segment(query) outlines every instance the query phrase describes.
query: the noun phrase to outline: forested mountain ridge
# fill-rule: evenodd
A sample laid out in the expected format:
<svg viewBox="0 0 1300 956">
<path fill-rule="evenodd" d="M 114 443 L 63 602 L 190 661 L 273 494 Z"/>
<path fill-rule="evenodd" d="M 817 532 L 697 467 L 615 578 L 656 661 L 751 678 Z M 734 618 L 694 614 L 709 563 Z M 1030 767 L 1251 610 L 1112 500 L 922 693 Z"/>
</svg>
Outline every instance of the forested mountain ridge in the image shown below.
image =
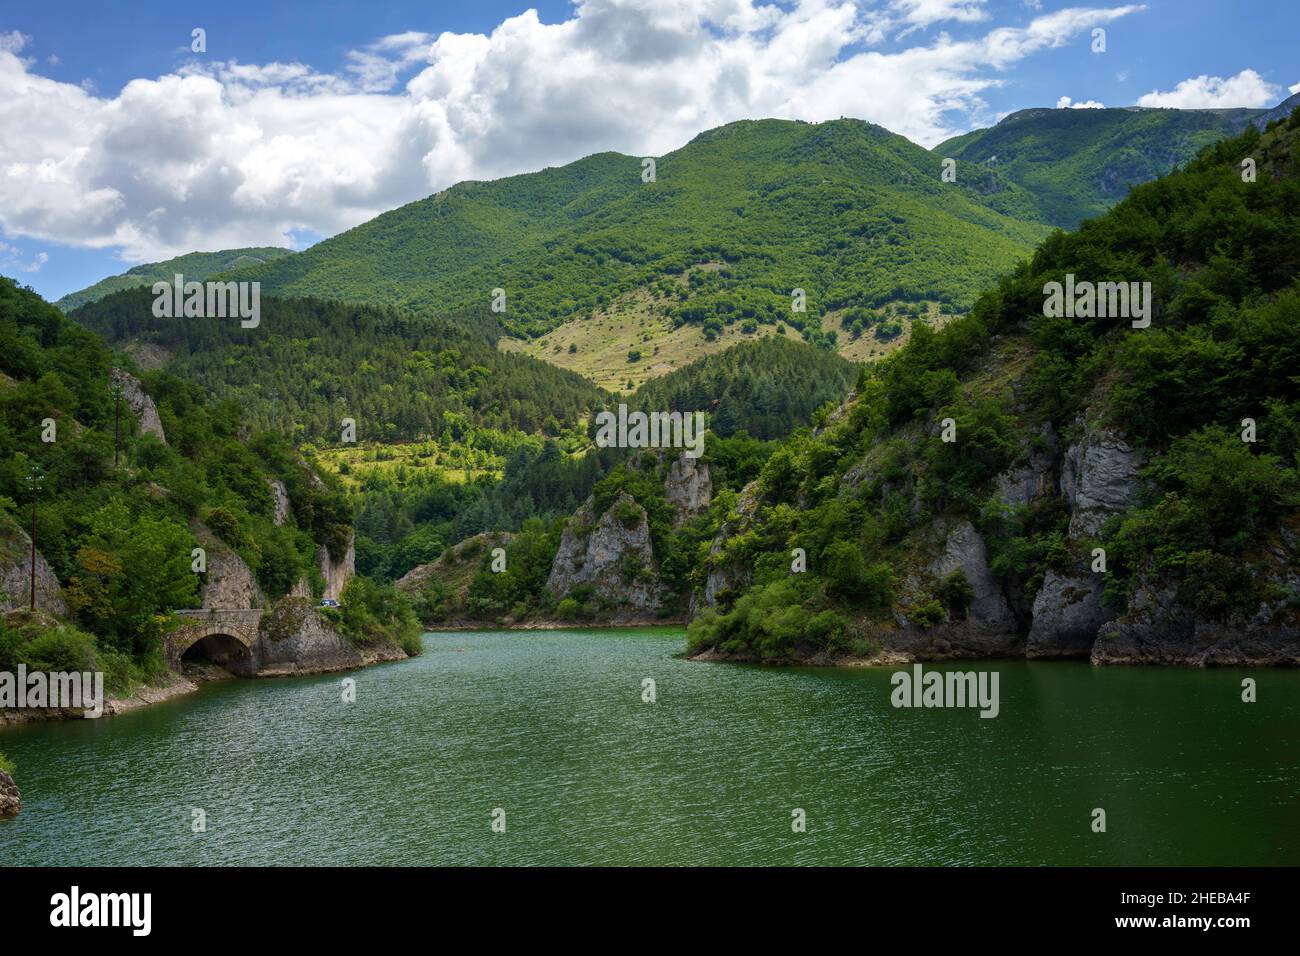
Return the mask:
<svg viewBox="0 0 1300 956">
<path fill-rule="evenodd" d="M 238 271 L 237 278 L 262 281 L 264 292 L 400 305 L 424 313 L 488 305 L 496 288 L 505 291 L 504 327 L 514 335 L 537 336 L 572 318 L 588 315 L 626 293 L 647 286 L 661 292 L 675 319 L 699 323 L 747 318 L 801 329 L 827 311 L 852 305 L 880 305 L 896 299 L 933 300 L 955 307 L 969 304 L 971 284 L 988 280 L 1045 234 L 1044 227 L 993 211 L 976 190 L 941 182 L 936 156 L 900 136 L 856 119 L 819 123 L 766 120 L 737 122 L 706 133 L 655 161 L 654 181 L 642 182 L 642 158 L 602 153 L 565 166 L 489 182 L 467 182 L 383 215 L 284 260 Z M 685 292 L 658 285 L 702 263 L 723 263 L 722 271 L 698 274 Z M 791 292 L 805 289 L 808 312 L 791 311 Z"/>
<path fill-rule="evenodd" d="M 1130 187 L 1155 179 L 1196 155 L 1203 147 L 1235 134 L 1269 111 L 1254 109 L 1205 109 L 1189 110 L 1124 107 L 1100 109 L 1026 109 L 1010 114 L 994 126 L 954 137 L 934 147 L 935 154 L 956 159 L 960 168 L 977 170 L 990 205 L 1024 216 L 1023 196 L 1031 198 L 1031 217 L 1065 229 L 1074 229 L 1085 219 L 1103 213 L 1126 195 Z M 1021 189 L 1005 197 L 1002 191 L 1010 184 Z"/>
<path fill-rule="evenodd" d="M 469 310 L 447 317 L 418 317 L 396 309 L 310 299 L 262 298 L 260 325 L 245 330 L 237 320 L 218 318 L 159 318 L 152 315 L 150 291 L 138 289 L 115 293 L 74 311 L 73 318 L 120 347 L 145 348 L 172 373 L 221 397 L 237 401 L 250 424 L 314 442 L 338 443 L 344 418 L 355 420 L 357 441 L 406 441 L 449 433 L 458 439 L 474 427 L 558 433 L 561 423 L 570 427 L 609 397 L 578 375 L 494 348 L 498 326 L 486 309 Z"/>
<path fill-rule="evenodd" d="M 54 305 L 66 312 L 70 312 L 80 306 L 121 290 L 151 285 L 158 281 L 172 282 L 176 274 L 183 274 L 187 281 L 204 281 L 217 273 L 247 265 L 254 265 L 294 254 L 289 249 L 277 247 L 251 247 L 211 252 L 194 252 L 160 262 L 137 265 L 122 274 L 106 278 L 86 288 L 60 298 Z"/>
</svg>

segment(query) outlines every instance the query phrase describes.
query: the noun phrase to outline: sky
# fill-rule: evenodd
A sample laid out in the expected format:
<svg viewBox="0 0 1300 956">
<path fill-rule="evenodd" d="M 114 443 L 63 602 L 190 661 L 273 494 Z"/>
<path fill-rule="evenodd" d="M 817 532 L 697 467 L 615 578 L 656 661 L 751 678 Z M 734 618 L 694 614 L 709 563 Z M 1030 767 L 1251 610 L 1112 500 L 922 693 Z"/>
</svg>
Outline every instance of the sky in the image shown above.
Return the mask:
<svg viewBox="0 0 1300 956">
<path fill-rule="evenodd" d="M 847 116 L 872 121 L 928 147 L 1025 107 L 1270 107 L 1300 89 L 1300 4 L 1293 0 L 1147 0 L 1141 3 L 1079 4 L 1034 0 L 584 0 L 576 2 L 242 2 L 61 3 L 56 0 L 0 0 L 0 271 L 52 299 L 139 264 L 187 253 L 268 244 L 298 249 L 466 179 L 488 179 L 564 164 L 605 149 L 653 157 L 682 146 L 700 131 L 739 119 L 773 117 L 819 121 Z"/>
</svg>

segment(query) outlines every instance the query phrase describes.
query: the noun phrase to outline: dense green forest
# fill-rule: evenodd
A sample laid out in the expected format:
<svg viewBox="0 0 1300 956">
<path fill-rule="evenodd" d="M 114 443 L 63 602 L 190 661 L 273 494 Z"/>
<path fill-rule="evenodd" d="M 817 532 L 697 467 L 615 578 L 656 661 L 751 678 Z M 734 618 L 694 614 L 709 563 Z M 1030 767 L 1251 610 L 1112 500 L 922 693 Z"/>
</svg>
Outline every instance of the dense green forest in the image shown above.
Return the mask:
<svg viewBox="0 0 1300 956">
<path fill-rule="evenodd" d="M 191 570 L 195 520 L 201 521 L 248 564 L 268 599 L 279 598 L 304 576 L 319 594 L 322 576 L 314 558 L 319 545 L 341 558 L 352 530 L 351 507 L 334 479 L 319 476 L 280 433 L 250 428 L 237 399 L 209 401 L 201 387 L 161 370 L 140 374 L 154 401 L 167 439 L 141 433 L 129 408 L 122 408 L 119 464 L 115 466 L 115 401 L 110 388 L 110 368 L 126 364 L 100 338 L 10 279 L 0 279 L 0 518 L 6 560 L 21 560 L 25 543 L 17 527 L 25 524 L 32 497 L 26 479 L 34 467 L 42 474 L 36 532 L 40 550 L 62 586 L 70 617 L 51 628 L 45 619 L 11 615 L 0 628 L 0 670 L 22 663 L 41 670 L 104 669 L 114 690 L 158 675 L 163 667 L 162 636 L 174 623 L 172 609 L 198 606 L 202 578 Z M 402 617 L 402 600 L 390 590 L 360 586 L 353 615 L 354 634 L 370 633 L 376 619 L 394 621 Z M 291 520 L 275 525 L 270 477 L 284 482 L 292 507 Z"/>
<path fill-rule="evenodd" d="M 1150 457 L 1145 473 L 1145 497 L 1103 529 L 1112 560 L 1106 599 L 1122 607 L 1142 574 L 1172 583 L 1180 603 L 1211 619 L 1226 620 L 1259 607 L 1268 584 L 1254 569 L 1259 543 L 1300 506 L 1300 194 L 1299 112 L 1261 136 L 1256 129 L 1207 149 L 1184 170 L 1139 188 L 1108 214 L 1044 241 L 1035 256 L 982 296 L 971 313 L 936 333 L 922 327 L 904 350 L 861 373 L 857 399 L 845 417 L 816 438 L 798 434 L 768 459 L 757 483 L 762 498 L 756 517 L 709 562 L 748 561 L 755 570 L 753 585 L 691 623 L 690 647 L 776 658 L 817 647 L 869 654 L 869 624 L 891 617 L 900 580 L 918 545 L 915 532 L 937 516 L 969 517 L 988 542 L 993 572 L 1031 598 L 1046 569 L 1070 564 L 1059 497 L 1036 509 L 1006 508 L 992 494 L 991 479 L 1032 452 L 1040 426 L 1048 421 L 1065 436 L 1077 431 L 1080 412 L 1109 421 L 1139 442 Z M 1132 329 L 1127 318 L 1054 319 L 1043 316 L 1044 285 L 1068 272 L 1103 280 L 1151 281 L 1158 307 L 1151 329 Z M 960 615 L 970 597 L 969 582 L 954 577 L 930 595 L 899 610 L 921 626 Z M 808 574 L 788 574 L 788 554 L 797 546 L 808 552 Z M 847 472 L 870 456 L 872 480 L 844 481 Z M 954 418 L 959 442 L 940 442 L 936 422 Z M 1260 165 L 1258 182 L 1243 182 L 1241 160 L 1249 155 Z M 1241 440 L 1244 418 L 1257 421 L 1257 441 Z"/>
<path fill-rule="evenodd" d="M 842 398 L 856 377 L 856 366 L 832 353 L 771 336 L 757 342 L 738 345 L 646 383 L 632 396 L 629 405 L 649 411 L 707 411 L 710 430 L 724 437 L 743 431 L 762 439 L 782 437 L 811 421 L 814 411 L 825 403 Z"/>
<path fill-rule="evenodd" d="M 120 275 L 108 277 L 86 288 L 63 297 L 54 304 L 64 311 L 70 312 L 80 306 L 121 290 L 150 286 L 157 281 L 172 282 L 176 274 L 182 274 L 187 281 L 203 281 L 220 272 L 248 265 L 256 265 L 292 254 L 292 250 L 276 247 L 251 247 L 207 253 L 195 252 L 160 262 L 141 264 Z"/>
<path fill-rule="evenodd" d="M 1031 109 L 1015 112 L 994 126 L 958 136 L 933 148 L 936 154 L 958 160 L 959 180 L 966 178 L 987 194 L 987 203 L 1012 215 L 1026 216 L 1067 229 L 1076 228 L 1083 220 L 1103 213 L 1126 195 L 1130 187 L 1152 180 L 1195 156 L 1202 148 L 1241 131 L 1253 119 L 1266 111 L 1249 109 L 1185 110 L 1128 107 L 1105 109 Z M 1024 208 L 1025 197 L 1032 203 L 1030 211 Z"/>
<path fill-rule="evenodd" d="M 214 318 L 155 318 L 149 289 L 118 292 L 76 310 L 74 318 L 118 346 L 156 346 L 165 350 L 168 371 L 218 397 L 236 402 L 252 426 L 281 432 L 295 440 L 338 442 L 343 418 L 355 420 L 357 441 L 403 441 L 444 433 L 459 439 L 478 426 L 557 434 L 606 402 L 606 394 L 578 375 L 523 356 L 500 352 L 493 346 L 499 329 L 485 308 L 445 317 L 419 317 L 394 309 L 308 299 L 262 299 L 260 325 L 245 330 L 237 320 Z"/>
<path fill-rule="evenodd" d="M 1043 225 L 992 210 L 974 186 L 941 183 L 938 157 L 904 138 L 862 121 L 844 120 L 815 124 L 764 119 L 738 122 L 701 134 L 688 145 L 657 159 L 654 182 L 642 182 L 641 158 L 602 153 L 559 168 L 488 182 L 468 182 L 390 212 L 291 257 L 229 274 L 233 278 L 261 281 L 266 294 L 315 296 L 407 307 L 422 313 L 490 306 L 494 288 L 505 291 L 503 326 L 515 335 L 537 336 L 565 321 L 592 313 L 625 292 L 645 286 L 657 293 L 676 321 L 784 323 L 814 333 L 821 314 L 848 305 L 877 306 L 896 299 L 937 301 L 954 310 L 970 305 L 974 289 L 985 285 L 1047 233 Z M 719 263 L 723 269 L 695 272 L 685 289 L 670 281 L 698 263 Z M 792 289 L 806 290 L 807 312 L 792 311 Z M 1021 211 L 1032 213 L 1032 200 L 1021 195 Z"/>
</svg>

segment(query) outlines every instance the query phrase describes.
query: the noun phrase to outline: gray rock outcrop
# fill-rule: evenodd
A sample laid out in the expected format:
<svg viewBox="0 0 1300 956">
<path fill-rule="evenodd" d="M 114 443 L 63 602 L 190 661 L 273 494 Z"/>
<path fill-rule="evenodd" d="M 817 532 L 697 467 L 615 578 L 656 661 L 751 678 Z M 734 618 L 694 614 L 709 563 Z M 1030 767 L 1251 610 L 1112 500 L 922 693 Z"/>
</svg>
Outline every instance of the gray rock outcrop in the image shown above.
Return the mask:
<svg viewBox="0 0 1300 956">
<path fill-rule="evenodd" d="M 344 670 L 379 661 L 398 660 L 407 656 L 397 645 L 384 642 L 357 648 L 307 598 L 286 596 L 265 612 L 260 623 L 258 636 L 251 649 L 252 668 L 256 676 L 284 676 Z"/>
<path fill-rule="evenodd" d="M 191 529 L 206 553 L 206 563 L 207 569 L 201 593 L 202 607 L 211 609 L 224 610 L 259 608 L 265 604 L 265 598 L 251 570 L 241 557 L 220 539 L 203 523 L 196 521 L 191 523 Z"/>
<path fill-rule="evenodd" d="M 673 528 L 678 528 L 707 510 L 712 500 L 712 484 L 708 464 L 682 454 L 670 466 L 664 485 L 666 501 L 674 510 Z"/>
<path fill-rule="evenodd" d="M 973 597 L 967 611 L 967 619 L 999 630 L 1014 628 L 1014 618 L 1005 598 L 988 565 L 985 542 L 969 521 L 963 520 L 952 524 L 947 533 L 942 551 L 927 569 L 937 582 L 960 570 L 973 590 Z"/>
<path fill-rule="evenodd" d="M 706 607 L 717 607 L 720 601 L 748 587 L 753 578 L 753 568 L 744 563 L 723 561 L 720 557 L 730 537 L 744 532 L 754 520 L 759 508 L 759 486 L 756 480 L 747 484 L 738 495 L 735 511 L 737 519 L 723 523 L 710 546 L 705 586 L 701 595 L 692 594 L 688 616 L 692 618 Z"/>
<path fill-rule="evenodd" d="M 0 529 L 0 611 L 29 608 L 30 600 L 32 559 L 31 554 L 31 538 L 14 523 L 7 523 L 7 528 Z M 35 554 L 36 586 L 36 608 L 58 616 L 67 616 L 68 609 L 58 580 L 38 549 Z"/>
<path fill-rule="evenodd" d="M 322 544 L 318 549 L 316 559 L 325 583 L 322 595 L 323 599 L 341 600 L 344 589 L 355 573 L 355 536 L 351 533 L 343 556 L 336 561 L 330 555 L 328 548 Z"/>
<path fill-rule="evenodd" d="M 21 798 L 20 793 L 11 776 L 5 770 L 0 770 L 0 817 L 5 817 L 17 815 L 21 808 Z"/>
<path fill-rule="evenodd" d="M 561 599 L 578 587 L 588 587 L 601 602 L 635 611 L 656 611 L 663 602 L 663 590 L 658 580 L 647 515 L 631 495 L 623 491 L 598 519 L 594 514 L 594 501 L 589 497 L 564 527 L 559 549 L 553 562 L 546 586 L 553 596 Z"/>
<path fill-rule="evenodd" d="M 268 478 L 267 483 L 271 490 L 274 502 L 273 522 L 278 526 L 284 525 L 290 513 L 290 503 L 286 487 L 283 482 L 275 478 Z"/>
<path fill-rule="evenodd" d="M 165 443 L 166 439 L 161 421 L 154 403 L 145 391 L 142 383 L 134 376 L 120 369 L 114 368 L 111 372 L 111 380 L 113 384 L 122 388 L 124 401 L 138 422 L 141 433 L 153 435 Z"/>
<path fill-rule="evenodd" d="M 1112 430 L 1088 425 L 1082 438 L 1067 449 L 1062 464 L 1060 490 L 1071 515 L 1069 534 L 1073 538 L 1095 535 L 1109 517 L 1129 507 L 1135 499 L 1140 479 L 1139 473 L 1146 457 Z"/>
<path fill-rule="evenodd" d="M 1066 450 L 1061 465 L 1060 492 L 1069 512 L 1068 546 L 1077 553 L 1085 549 L 1087 540 L 1098 534 L 1108 519 L 1134 504 L 1140 485 L 1140 471 L 1146 456 L 1113 430 L 1086 423 L 1082 437 Z M 1091 555 L 1077 555 L 1075 564 L 1067 571 L 1048 570 L 1033 603 L 1032 620 L 1026 644 L 1026 656 L 1037 658 L 1089 656 L 1101 626 L 1115 618 L 1115 612 L 1102 604 L 1104 574 L 1091 571 Z"/>
</svg>

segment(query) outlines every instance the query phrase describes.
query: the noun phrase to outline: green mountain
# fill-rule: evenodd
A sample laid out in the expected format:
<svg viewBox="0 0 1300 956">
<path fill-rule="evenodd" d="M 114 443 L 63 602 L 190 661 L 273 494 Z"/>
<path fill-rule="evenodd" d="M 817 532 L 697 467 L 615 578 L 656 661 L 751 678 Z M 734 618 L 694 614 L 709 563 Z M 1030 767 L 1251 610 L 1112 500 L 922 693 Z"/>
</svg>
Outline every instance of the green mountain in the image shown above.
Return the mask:
<svg viewBox="0 0 1300 956">
<path fill-rule="evenodd" d="M 1196 155 L 1201 148 L 1240 131 L 1269 111 L 1246 109 L 1184 110 L 1130 107 L 1105 109 L 1025 109 L 1009 115 L 993 127 L 955 137 L 934 148 L 936 154 L 958 160 L 958 180 L 970 175 L 991 206 L 1067 229 L 1076 228 L 1083 220 L 1103 213 L 1126 195 L 1131 187 L 1155 179 Z M 1025 196 L 1032 200 L 1029 209 L 1024 206 Z"/>
<path fill-rule="evenodd" d="M 971 305 L 972 290 L 990 281 L 1046 234 L 1045 227 L 995 211 L 975 188 L 942 183 L 935 154 L 877 126 L 852 119 L 816 124 L 767 120 L 737 122 L 707 132 L 656 161 L 654 182 L 642 182 L 642 159 L 613 153 L 594 155 L 560 168 L 488 182 L 468 182 L 397 209 L 285 259 L 238 271 L 237 278 L 261 281 L 264 294 L 320 297 L 401 306 L 426 314 L 490 305 L 494 288 L 505 291 L 502 324 L 513 335 L 537 337 L 564 323 L 618 306 L 621 298 L 637 293 L 647 300 L 635 318 L 657 315 L 676 325 L 693 322 L 709 337 L 746 318 L 772 327 L 781 322 L 817 338 L 823 314 L 850 306 L 877 307 L 896 300 L 935 301 L 951 312 Z M 806 290 L 806 312 L 792 311 L 792 290 Z"/>
<path fill-rule="evenodd" d="M 59 299 L 55 305 L 67 313 L 84 304 L 121 290 L 151 285 L 158 281 L 172 281 L 176 274 L 182 274 L 190 281 L 204 281 L 216 274 L 230 269 L 261 264 L 293 254 L 292 250 L 276 247 L 251 247 L 214 252 L 194 252 L 161 262 L 141 264 L 120 275 L 108 277 L 93 285 Z"/>
</svg>

